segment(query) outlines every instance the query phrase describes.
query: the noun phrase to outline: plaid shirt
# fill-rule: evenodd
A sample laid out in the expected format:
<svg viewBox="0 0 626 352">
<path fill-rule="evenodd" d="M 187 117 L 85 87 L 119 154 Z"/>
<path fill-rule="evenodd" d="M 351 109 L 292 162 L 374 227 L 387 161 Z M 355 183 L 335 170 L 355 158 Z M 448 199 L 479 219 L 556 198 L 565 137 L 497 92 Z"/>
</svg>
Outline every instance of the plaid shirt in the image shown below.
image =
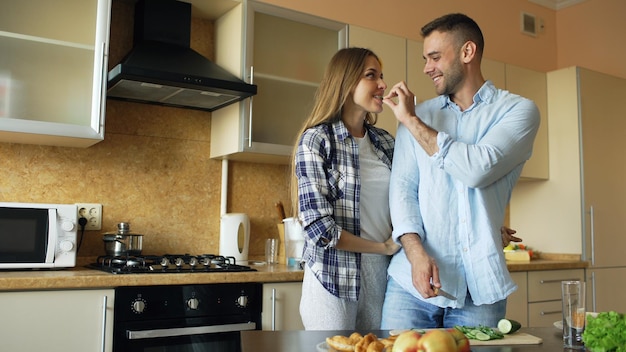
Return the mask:
<svg viewBox="0 0 626 352">
<path fill-rule="evenodd" d="M 349 133 L 342 121 L 331 123 L 321 124 L 305 131 L 300 139 L 295 158 L 295 170 L 298 181 L 300 219 L 304 228 L 306 240 L 304 248 L 303 259 L 318 279 L 329 292 L 337 297 L 353 301 L 358 299 L 360 288 L 360 264 L 361 254 L 335 249 L 342 229 L 360 237 L 360 216 L 359 212 L 360 186 L 358 143 Z M 390 169 L 393 156 L 394 138 L 388 132 L 370 125 L 364 125 L 379 157 Z"/>
</svg>

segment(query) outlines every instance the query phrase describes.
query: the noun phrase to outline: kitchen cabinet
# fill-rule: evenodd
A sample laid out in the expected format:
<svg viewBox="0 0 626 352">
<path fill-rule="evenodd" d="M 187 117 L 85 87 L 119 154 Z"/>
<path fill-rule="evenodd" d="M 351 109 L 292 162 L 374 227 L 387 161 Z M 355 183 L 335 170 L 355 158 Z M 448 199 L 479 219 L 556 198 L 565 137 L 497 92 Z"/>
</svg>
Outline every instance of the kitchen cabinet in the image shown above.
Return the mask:
<svg viewBox="0 0 626 352">
<path fill-rule="evenodd" d="M 107 65 L 111 0 L 31 0 L 27 1 L 12 0 L 3 2 L 3 8 L 0 14 L 0 142 L 36 144 L 77 147 L 88 147 L 104 139 L 105 85 L 105 72 Z"/>
<path fill-rule="evenodd" d="M 263 286 L 262 326 L 262 330 L 305 330 L 300 316 L 299 308 L 302 290 L 302 282 L 283 282 L 281 283 L 264 283 Z"/>
<path fill-rule="evenodd" d="M 538 108 L 540 113 L 541 121 L 533 146 L 533 153 L 530 159 L 525 164 L 520 176 L 520 180 L 544 180 L 549 178 L 548 143 L 548 128 L 547 77 L 545 73 L 532 70 L 488 59 L 483 59 L 481 68 L 484 78 L 493 82 L 496 87 L 504 89 L 534 101 Z"/>
<path fill-rule="evenodd" d="M 546 73 L 535 71 L 513 65 L 505 64 L 505 73 L 506 83 L 504 87 L 511 92 L 522 96 L 534 101 L 540 111 L 541 122 L 534 141 L 532 156 L 524 165 L 520 178 L 522 180 L 544 180 L 549 178 L 548 143 L 548 125 L 547 78 Z"/>
<path fill-rule="evenodd" d="M 110 289 L 95 290 L 24 291 L 0 293 L 0 311 L 3 317 L 0 330 L 0 340 L 5 351 L 43 351 L 56 352 L 112 351 L 113 313 L 114 291 Z"/>
<path fill-rule="evenodd" d="M 626 304 L 623 292 L 626 292 L 626 267 L 606 268 L 597 267 L 599 268 L 592 268 L 587 270 L 587 286 L 588 296 L 587 303 L 590 311 L 600 312 L 613 310 L 622 313 L 626 313 Z"/>
<path fill-rule="evenodd" d="M 527 272 L 514 272 L 510 273 L 512 278 L 518 286 L 518 289 L 507 298 L 506 318 L 512 319 L 520 322 L 522 326 L 528 327 L 528 300 L 527 277 Z"/>
<path fill-rule="evenodd" d="M 516 229 L 525 242 L 547 253 L 565 253 L 580 254 L 582 259 L 591 262 L 587 271 L 588 305 L 590 310 L 601 311 L 612 310 L 626 312 L 626 303 L 616 289 L 626 287 L 626 277 L 623 273 L 626 266 L 626 258 L 623 254 L 626 242 L 621 219 L 626 212 L 626 189 L 623 184 L 626 177 L 626 167 L 620 154 L 626 147 L 626 119 L 621 118 L 623 114 L 622 108 L 616 102 L 626 95 L 626 79 L 618 78 L 579 67 L 570 67 L 547 73 L 550 155 L 550 179 L 546 182 L 518 184 L 511 200 L 511 226 Z"/>
<path fill-rule="evenodd" d="M 509 296 L 507 302 L 507 310 L 506 317 L 518 321 L 525 327 L 538 327 L 551 326 L 562 317 L 561 296 L 561 281 L 572 280 L 579 280 L 584 281 L 585 275 L 584 269 L 566 269 L 562 270 L 545 270 L 521 272 L 515 272 L 511 273 L 512 278 L 518 285 L 518 290 Z"/>
<path fill-rule="evenodd" d="M 257 2 L 244 1 L 215 20 L 216 54 L 216 63 L 245 80 L 258 86 L 258 95 L 244 101 L 213 112 L 211 123 L 211 158 L 258 162 L 287 164 L 302 125 L 312 107 L 314 96 L 327 64 L 338 49 L 346 46 L 346 25 L 332 21 Z"/>
<path fill-rule="evenodd" d="M 535 327 L 552 326 L 554 322 L 562 319 L 561 288 L 561 281 L 571 281 L 573 280 L 584 281 L 585 277 L 585 273 L 583 269 L 572 269 L 568 270 L 558 270 L 532 271 L 528 272 L 528 307 L 529 312 L 528 319 L 529 326 Z"/>
<path fill-rule="evenodd" d="M 626 178 L 626 167 L 622 153 L 626 148 L 626 122 L 622 108 L 617 104 L 626 94 L 626 80 L 581 68 L 566 73 L 573 76 L 577 70 L 579 96 L 570 103 L 579 105 L 580 139 L 582 146 L 581 164 L 582 166 L 584 242 L 583 246 L 585 255 L 591 262 L 589 273 L 589 299 L 594 311 L 614 310 L 626 313 L 626 302 L 623 298 L 623 290 L 626 286 L 626 258 L 624 254 L 626 243 L 626 233 L 620 219 L 626 214 L 626 188 L 623 183 Z"/>
</svg>

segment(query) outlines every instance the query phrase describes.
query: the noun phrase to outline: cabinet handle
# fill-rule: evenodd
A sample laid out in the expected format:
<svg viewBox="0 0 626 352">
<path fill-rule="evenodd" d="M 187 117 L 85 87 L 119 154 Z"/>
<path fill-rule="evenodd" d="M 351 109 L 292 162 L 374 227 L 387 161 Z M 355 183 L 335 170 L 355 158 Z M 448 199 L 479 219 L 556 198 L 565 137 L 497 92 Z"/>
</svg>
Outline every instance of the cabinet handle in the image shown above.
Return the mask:
<svg viewBox="0 0 626 352">
<path fill-rule="evenodd" d="M 595 241 L 594 220 L 594 207 L 590 205 L 590 232 L 591 252 L 591 266 L 595 265 Z"/>
<path fill-rule="evenodd" d="M 272 290 L 272 318 L 271 327 L 272 331 L 275 331 L 276 329 L 276 290 L 274 287 Z"/>
<path fill-rule="evenodd" d="M 596 307 L 596 289 L 595 272 L 592 271 L 591 274 L 592 292 L 591 290 L 592 298 L 592 310 L 593 312 L 597 312 Z"/>
<path fill-rule="evenodd" d="M 545 315 L 560 314 L 563 312 L 561 311 L 542 311 L 541 310 L 540 315 L 544 316 Z"/>
<path fill-rule="evenodd" d="M 98 118 L 96 123 L 91 126 L 97 134 L 101 133 L 104 127 L 102 123 L 102 117 L 105 113 L 106 90 L 107 82 L 107 61 L 106 42 L 102 42 L 102 54 L 101 61 L 102 67 L 100 88 L 99 95 Z"/>
<path fill-rule="evenodd" d="M 252 120 L 253 114 L 252 110 L 253 108 L 253 97 L 249 97 L 249 118 L 248 139 L 248 148 L 252 148 L 252 126 L 253 118 Z M 250 84 L 253 84 L 254 80 L 254 68 L 252 65 L 250 68 Z"/>
<path fill-rule="evenodd" d="M 102 329 L 101 336 L 102 340 L 101 345 L 101 351 L 104 352 L 106 351 L 105 346 L 106 348 L 106 332 L 107 312 L 107 305 L 108 299 L 107 295 L 104 295 L 103 299 L 102 318 Z"/>
<path fill-rule="evenodd" d="M 540 284 L 556 283 L 560 283 L 562 281 L 580 281 L 580 278 L 566 278 L 562 279 L 558 279 L 544 280 L 540 280 Z"/>
</svg>

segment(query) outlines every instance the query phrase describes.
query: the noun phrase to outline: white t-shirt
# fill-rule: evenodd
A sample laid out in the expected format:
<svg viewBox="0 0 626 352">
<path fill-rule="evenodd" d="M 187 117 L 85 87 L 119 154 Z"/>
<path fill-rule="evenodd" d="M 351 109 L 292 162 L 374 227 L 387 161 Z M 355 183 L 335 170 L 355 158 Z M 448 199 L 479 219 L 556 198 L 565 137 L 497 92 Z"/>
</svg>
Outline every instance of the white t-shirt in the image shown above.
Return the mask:
<svg viewBox="0 0 626 352">
<path fill-rule="evenodd" d="M 361 237 L 367 239 L 379 242 L 383 242 L 388 239 L 391 235 L 392 230 L 389 206 L 389 183 L 391 170 L 378 158 L 374 151 L 374 148 L 367 133 L 363 138 L 356 138 L 359 146 L 359 157 L 361 182 L 360 203 L 360 215 Z"/>
</svg>

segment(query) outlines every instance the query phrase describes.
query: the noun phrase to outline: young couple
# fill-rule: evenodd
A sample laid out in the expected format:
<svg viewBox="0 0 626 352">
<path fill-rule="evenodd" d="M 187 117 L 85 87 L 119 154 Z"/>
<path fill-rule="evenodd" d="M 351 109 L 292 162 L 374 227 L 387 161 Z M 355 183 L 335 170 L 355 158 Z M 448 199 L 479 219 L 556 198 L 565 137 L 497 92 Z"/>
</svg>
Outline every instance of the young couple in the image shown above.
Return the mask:
<svg viewBox="0 0 626 352">
<path fill-rule="evenodd" d="M 329 63 L 316 95 L 314 106 L 301 131 L 294 150 L 293 201 L 305 231 L 304 274 L 300 312 L 306 330 L 365 330 L 450 327 L 456 325 L 494 325 L 505 316 L 507 296 L 517 289 L 507 270 L 502 249 L 509 241 L 520 241 L 511 230 L 503 227 L 505 208 L 525 162 L 531 156 L 533 141 L 539 125 L 539 111 L 532 101 L 497 88 L 483 77 L 480 69 L 484 43 L 480 28 L 472 19 L 462 14 L 448 14 L 429 23 L 420 30 L 424 41 L 424 73 L 430 77 L 439 96 L 415 106 L 413 94 L 404 82 L 397 83 L 387 91 L 381 60 L 372 51 L 362 48 L 349 48 L 338 51 Z M 382 111 L 384 104 L 392 109 L 399 123 L 396 140 L 386 131 L 375 127 L 377 113 Z M 451 299 L 436 295 L 436 288 L 442 288 L 457 298 Z"/>
</svg>

